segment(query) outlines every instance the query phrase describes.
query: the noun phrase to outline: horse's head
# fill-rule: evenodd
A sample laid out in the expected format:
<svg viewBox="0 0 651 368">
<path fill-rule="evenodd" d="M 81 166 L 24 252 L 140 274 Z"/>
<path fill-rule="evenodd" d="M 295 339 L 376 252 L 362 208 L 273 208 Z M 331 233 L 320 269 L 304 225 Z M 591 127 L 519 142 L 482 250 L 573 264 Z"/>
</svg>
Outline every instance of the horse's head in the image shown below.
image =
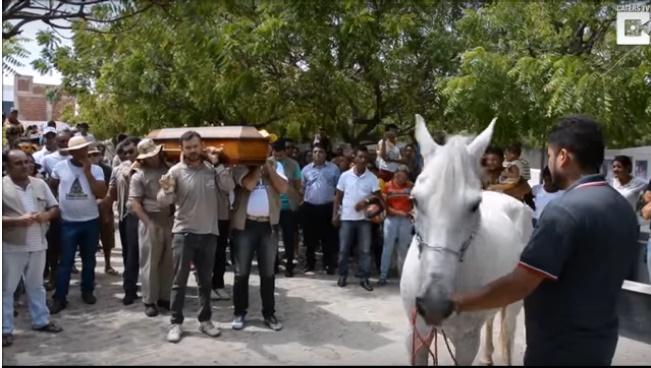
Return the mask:
<svg viewBox="0 0 651 368">
<path fill-rule="evenodd" d="M 418 245 L 421 283 L 416 303 L 419 312 L 429 324 L 438 325 L 451 311 L 450 299 L 456 280 L 458 267 L 478 227 L 480 219 L 481 188 L 480 179 L 480 160 L 491 140 L 495 118 L 483 132 L 473 139 L 461 136 L 451 136 L 444 145 L 438 145 L 431 136 L 421 116 L 416 115 L 416 136 L 425 162 L 424 167 L 413 188 L 412 195 L 416 212 L 415 221 L 416 234 L 414 240 Z"/>
</svg>

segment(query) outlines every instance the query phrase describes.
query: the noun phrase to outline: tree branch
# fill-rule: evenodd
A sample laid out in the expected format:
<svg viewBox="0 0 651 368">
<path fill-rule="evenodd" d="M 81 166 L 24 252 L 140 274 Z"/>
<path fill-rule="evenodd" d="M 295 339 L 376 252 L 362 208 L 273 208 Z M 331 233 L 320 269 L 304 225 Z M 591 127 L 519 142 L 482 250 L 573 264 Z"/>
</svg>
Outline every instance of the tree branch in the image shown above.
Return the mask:
<svg viewBox="0 0 651 368">
<path fill-rule="evenodd" d="M 155 7 L 163 7 L 172 2 L 169 0 L 149 0 L 141 6 L 129 12 L 126 8 L 120 10 L 121 15 L 107 19 L 101 19 L 94 17 L 92 9 L 87 9 L 88 6 L 107 4 L 111 3 L 111 0 L 93 0 L 83 1 L 67 0 L 51 1 L 47 2 L 49 6 L 40 3 L 23 0 L 13 4 L 11 0 L 3 0 L 3 23 L 8 26 L 3 29 L 3 39 L 7 40 L 20 35 L 25 25 L 32 22 L 41 21 L 45 23 L 49 26 L 56 29 L 71 29 L 71 26 L 64 26 L 53 22 L 59 20 L 71 21 L 76 20 L 83 20 L 90 23 L 109 24 L 114 24 L 147 11 Z M 64 7 L 77 7 L 76 11 L 65 10 Z M 93 30 L 90 26 L 88 30 Z"/>
</svg>

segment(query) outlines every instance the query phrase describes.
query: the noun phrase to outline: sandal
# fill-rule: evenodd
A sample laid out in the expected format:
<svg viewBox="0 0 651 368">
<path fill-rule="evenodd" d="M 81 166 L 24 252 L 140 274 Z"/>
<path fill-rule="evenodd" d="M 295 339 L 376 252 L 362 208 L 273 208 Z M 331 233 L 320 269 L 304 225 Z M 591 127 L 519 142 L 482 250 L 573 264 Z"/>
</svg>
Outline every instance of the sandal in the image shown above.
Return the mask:
<svg viewBox="0 0 651 368">
<path fill-rule="evenodd" d="M 8 347 L 12 345 L 13 343 L 13 335 L 9 334 L 2 336 L 2 346 L 4 347 Z"/>
<path fill-rule="evenodd" d="M 111 268 L 107 269 L 106 268 L 105 273 L 108 275 L 115 276 L 119 276 L 119 273 L 115 270 Z"/>
<path fill-rule="evenodd" d="M 43 326 L 39 327 L 33 327 L 34 331 L 50 333 L 58 333 L 64 330 L 63 329 L 62 327 L 53 322 L 49 322 L 49 323 Z"/>
</svg>

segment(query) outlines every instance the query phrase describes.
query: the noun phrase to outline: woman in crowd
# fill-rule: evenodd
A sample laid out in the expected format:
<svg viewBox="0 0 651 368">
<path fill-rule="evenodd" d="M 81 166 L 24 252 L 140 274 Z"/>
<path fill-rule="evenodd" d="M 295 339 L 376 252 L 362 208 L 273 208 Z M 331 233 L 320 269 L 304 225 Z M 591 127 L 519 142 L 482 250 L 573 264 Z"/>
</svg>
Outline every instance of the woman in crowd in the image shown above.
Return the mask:
<svg viewBox="0 0 651 368">
<path fill-rule="evenodd" d="M 623 196 L 624 196 L 634 209 L 636 209 L 639 200 L 647 185 L 647 182 L 639 178 L 632 176 L 632 159 L 628 156 L 621 155 L 614 157 L 612 166 L 613 176 L 609 184 Z"/>
</svg>

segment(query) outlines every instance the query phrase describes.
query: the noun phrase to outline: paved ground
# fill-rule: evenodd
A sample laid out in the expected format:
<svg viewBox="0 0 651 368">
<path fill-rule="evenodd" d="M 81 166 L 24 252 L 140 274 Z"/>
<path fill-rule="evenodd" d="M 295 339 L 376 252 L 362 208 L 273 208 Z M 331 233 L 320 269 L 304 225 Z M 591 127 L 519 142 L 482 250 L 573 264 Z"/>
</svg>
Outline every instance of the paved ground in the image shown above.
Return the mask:
<svg viewBox="0 0 651 368">
<path fill-rule="evenodd" d="M 164 341 L 169 320 L 168 316 L 146 317 L 140 304 L 125 307 L 121 303 L 121 278 L 103 274 L 103 258 L 98 254 L 98 303 L 92 307 L 81 304 L 78 286 L 78 275 L 74 278 L 69 308 L 53 318 L 65 328 L 64 333 L 53 336 L 30 331 L 27 307 L 20 307 L 14 346 L 2 350 L 2 365 L 213 365 L 217 364 L 264 365 L 405 365 L 407 361 L 405 342 L 407 320 L 403 312 L 396 283 L 369 294 L 354 283 L 343 290 L 335 286 L 335 277 L 323 275 L 310 276 L 298 275 L 290 280 L 280 276 L 277 281 L 277 294 L 278 317 L 284 322 L 285 330 L 275 333 L 262 326 L 257 278 L 252 278 L 249 324 L 245 330 L 237 332 L 229 328 L 232 311 L 231 302 L 215 302 L 213 319 L 221 324 L 223 335 L 213 340 L 198 333 L 196 317 L 198 301 L 196 297 L 187 298 L 186 337 L 177 346 Z M 645 365 L 651 362 L 651 346 L 621 338 L 614 364 L 619 365 Z M 523 348 L 523 330 L 519 327 L 514 364 L 521 365 Z M 113 254 L 114 267 L 121 265 L 120 250 L 115 250 Z M 446 353 L 442 353 L 441 364 L 452 363 Z M 232 286 L 232 272 L 227 274 L 227 284 Z M 188 295 L 196 296 L 196 287 L 192 287 Z M 497 356 L 496 363 L 502 362 Z"/>
</svg>

